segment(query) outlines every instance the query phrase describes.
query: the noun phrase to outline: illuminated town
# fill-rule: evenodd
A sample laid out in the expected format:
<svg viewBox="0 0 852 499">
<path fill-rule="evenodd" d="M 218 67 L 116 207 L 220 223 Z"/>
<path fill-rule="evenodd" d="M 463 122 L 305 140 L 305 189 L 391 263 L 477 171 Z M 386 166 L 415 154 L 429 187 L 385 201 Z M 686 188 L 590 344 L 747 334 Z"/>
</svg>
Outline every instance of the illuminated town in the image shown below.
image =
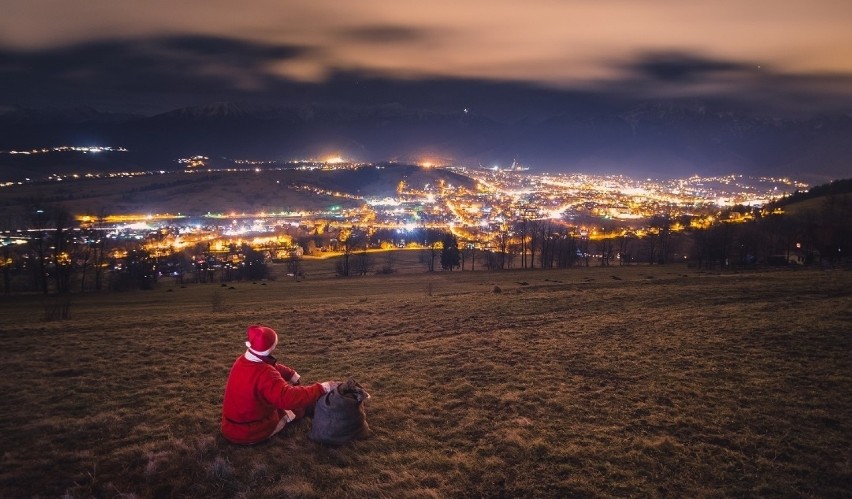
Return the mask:
<svg viewBox="0 0 852 499">
<path fill-rule="evenodd" d="M 115 242 L 111 255 L 120 260 L 134 243 L 154 257 L 167 257 L 194 247 L 206 254 L 238 259 L 233 249 L 247 245 L 275 261 L 295 257 L 330 257 L 347 251 L 346 239 L 360 233 L 364 250 L 429 247 L 437 242 L 427 236 L 427 230 L 451 232 L 462 246 L 488 251 L 505 250 L 530 238 L 528 224 L 554 223 L 560 231 L 593 241 L 628 236 L 639 238 L 658 229 L 652 220 L 667 219 L 667 230 L 678 231 L 688 227 L 707 227 L 726 210 L 728 221 L 747 220 L 751 211 L 794 190 L 808 189 L 806 184 L 785 178 L 752 178 L 739 175 L 662 180 L 637 179 L 616 175 L 534 173 L 519 165 L 483 167 L 436 166 L 424 161 L 418 167 L 451 172 L 460 180 L 457 185 L 444 180 L 417 185 L 401 180 L 393 193 L 380 196 L 367 196 L 309 185 L 289 185 L 290 189 L 339 200 L 340 204 L 321 210 L 303 210 L 251 213 L 231 211 L 225 206 L 210 206 L 206 213 L 159 213 L 153 205 L 150 213 L 88 215 L 74 214 L 83 231 L 94 231 Z M 53 174 L 40 182 L 82 182 L 90 179 L 155 175 L 172 176 L 254 172 L 260 174 L 282 170 L 323 171 L 380 169 L 395 168 L 395 163 L 374 164 L 350 162 L 338 157 L 287 162 L 236 160 L 230 168 L 213 168 L 206 157 L 200 155 L 177 160 L 183 170 L 165 171 Z M 5 232 L 6 240 L 26 242 L 28 226 Z M 124 151 L 120 148 L 65 147 L 51 150 L 92 151 Z M 2 188 L 13 190 L 23 182 L 5 182 Z"/>
</svg>

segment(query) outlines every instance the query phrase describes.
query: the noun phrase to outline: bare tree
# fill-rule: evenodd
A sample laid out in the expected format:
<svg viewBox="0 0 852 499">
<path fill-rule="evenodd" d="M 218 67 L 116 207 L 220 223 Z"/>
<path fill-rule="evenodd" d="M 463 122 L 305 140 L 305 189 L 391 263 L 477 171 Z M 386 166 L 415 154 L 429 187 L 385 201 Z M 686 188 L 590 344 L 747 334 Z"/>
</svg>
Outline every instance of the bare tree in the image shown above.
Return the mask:
<svg viewBox="0 0 852 499">
<path fill-rule="evenodd" d="M 382 265 L 379 273 L 386 274 L 391 274 L 395 272 L 396 256 L 393 250 L 385 250 L 383 256 Z"/>
<path fill-rule="evenodd" d="M 3 238 L 0 242 L 2 246 L 2 261 L 0 265 L 2 267 L 4 295 L 11 293 L 11 284 L 13 261 L 13 255 L 12 246 L 16 243 L 11 236 L 11 230 L 15 227 L 14 218 L 9 211 L 5 211 L 0 216 L 0 230 L 8 231 L 10 235 Z"/>
<path fill-rule="evenodd" d="M 41 292 L 46 295 L 49 291 L 48 284 L 48 275 L 45 262 L 48 258 L 48 237 L 47 232 L 49 220 L 49 216 L 44 207 L 36 201 L 32 203 L 28 210 L 28 226 L 30 234 L 30 246 L 33 253 L 33 263 L 32 267 L 35 287 L 36 290 Z"/>
<path fill-rule="evenodd" d="M 287 265 L 288 273 L 292 275 L 293 279 L 297 281 L 302 275 L 302 271 L 301 267 L 302 259 L 296 250 L 292 250 L 289 254 L 287 261 Z"/>
<path fill-rule="evenodd" d="M 507 264 L 507 256 L 510 239 L 510 234 L 508 224 L 502 224 L 496 236 L 498 255 L 499 269 L 505 269 Z"/>
<path fill-rule="evenodd" d="M 470 259 L 470 270 L 473 271 L 475 270 L 476 257 L 476 242 L 468 241 L 462 243 L 462 248 L 460 253 L 461 259 L 461 269 L 465 271 L 466 262 Z"/>
<path fill-rule="evenodd" d="M 556 240 L 557 236 L 554 231 L 552 221 L 548 220 L 538 225 L 539 238 L 541 242 L 540 263 L 540 268 L 552 268 L 554 265 L 554 261 L 556 245 Z"/>
<path fill-rule="evenodd" d="M 434 272 L 435 268 L 435 261 L 440 254 L 442 247 L 442 243 L 443 231 L 432 229 L 423 228 L 420 239 L 424 248 L 420 255 L 420 262 L 426 265 L 428 272 Z"/>
<path fill-rule="evenodd" d="M 530 254 L 529 263 L 531 269 L 535 268 L 535 261 L 536 253 L 542 242 L 542 234 L 541 227 L 543 221 L 539 219 L 530 220 L 529 233 L 529 245 L 528 245 Z"/>
<path fill-rule="evenodd" d="M 342 254 L 342 258 L 337 262 L 336 267 L 337 274 L 344 277 L 348 277 L 350 274 L 350 259 L 351 255 L 354 250 L 354 238 L 352 232 L 352 228 L 348 230 L 341 230 L 341 231 L 337 239 L 341 246 Z"/>
<path fill-rule="evenodd" d="M 52 207 L 52 219 L 54 223 L 52 263 L 54 268 L 54 276 L 57 294 L 65 294 L 70 292 L 71 276 L 73 268 L 71 233 L 73 218 L 68 210 L 61 206 L 57 206 Z"/>
<path fill-rule="evenodd" d="M 354 263 L 354 270 L 360 275 L 364 276 L 371 272 L 373 267 L 373 261 L 371 255 L 369 254 L 366 245 L 362 249 L 355 254 Z"/>
<path fill-rule="evenodd" d="M 352 256 L 356 249 L 365 248 L 366 240 L 366 234 L 351 226 L 350 228 L 341 230 L 338 239 L 342 253 L 342 258 L 336 263 L 336 270 L 338 275 L 346 277 L 352 274 L 353 267 Z"/>
</svg>

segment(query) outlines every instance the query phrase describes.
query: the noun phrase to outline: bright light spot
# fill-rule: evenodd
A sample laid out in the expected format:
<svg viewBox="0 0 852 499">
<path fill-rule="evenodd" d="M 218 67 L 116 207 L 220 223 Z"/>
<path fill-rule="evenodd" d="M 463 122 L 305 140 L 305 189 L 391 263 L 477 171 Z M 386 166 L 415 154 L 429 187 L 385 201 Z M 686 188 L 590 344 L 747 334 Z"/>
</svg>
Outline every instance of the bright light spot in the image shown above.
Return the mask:
<svg viewBox="0 0 852 499">
<path fill-rule="evenodd" d="M 640 187 L 626 187 L 621 189 L 622 193 L 629 196 L 645 196 L 649 195 L 649 191 L 647 189 Z"/>
<path fill-rule="evenodd" d="M 373 199 L 367 200 L 367 203 L 372 206 L 399 206 L 400 202 L 399 201 L 389 197 L 386 197 L 382 199 Z"/>
<path fill-rule="evenodd" d="M 326 160 L 326 163 L 333 164 L 339 164 L 344 162 L 343 158 L 339 156 L 334 156 L 336 157 L 331 157 Z"/>
</svg>

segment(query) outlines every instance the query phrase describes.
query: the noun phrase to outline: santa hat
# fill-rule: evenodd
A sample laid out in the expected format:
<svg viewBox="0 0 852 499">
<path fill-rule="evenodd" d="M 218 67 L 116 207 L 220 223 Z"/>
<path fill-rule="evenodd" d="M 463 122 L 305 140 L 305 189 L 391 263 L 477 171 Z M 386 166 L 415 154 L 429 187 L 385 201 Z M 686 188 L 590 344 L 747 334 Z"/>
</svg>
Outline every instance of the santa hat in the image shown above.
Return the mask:
<svg viewBox="0 0 852 499">
<path fill-rule="evenodd" d="M 253 325 L 248 327 L 247 332 L 247 337 L 246 346 L 254 353 L 263 356 L 269 355 L 276 346 L 278 341 L 277 333 L 272 329 L 268 327 L 259 325 Z"/>
</svg>

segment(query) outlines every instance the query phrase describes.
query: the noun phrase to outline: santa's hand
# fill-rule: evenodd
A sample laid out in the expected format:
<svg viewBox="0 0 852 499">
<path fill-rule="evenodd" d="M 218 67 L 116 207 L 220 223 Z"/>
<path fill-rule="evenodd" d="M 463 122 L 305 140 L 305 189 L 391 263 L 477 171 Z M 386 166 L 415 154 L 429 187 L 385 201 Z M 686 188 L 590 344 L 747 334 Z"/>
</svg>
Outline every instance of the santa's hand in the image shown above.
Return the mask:
<svg viewBox="0 0 852 499">
<path fill-rule="evenodd" d="M 325 381 L 327 382 L 322 382 L 321 385 L 322 386 L 325 393 L 329 393 L 336 388 L 342 383 L 338 381 Z"/>
<path fill-rule="evenodd" d="M 290 380 L 290 384 L 294 386 L 296 386 L 300 385 L 300 375 L 296 372 L 294 370 L 294 374 L 291 376 Z"/>
</svg>

